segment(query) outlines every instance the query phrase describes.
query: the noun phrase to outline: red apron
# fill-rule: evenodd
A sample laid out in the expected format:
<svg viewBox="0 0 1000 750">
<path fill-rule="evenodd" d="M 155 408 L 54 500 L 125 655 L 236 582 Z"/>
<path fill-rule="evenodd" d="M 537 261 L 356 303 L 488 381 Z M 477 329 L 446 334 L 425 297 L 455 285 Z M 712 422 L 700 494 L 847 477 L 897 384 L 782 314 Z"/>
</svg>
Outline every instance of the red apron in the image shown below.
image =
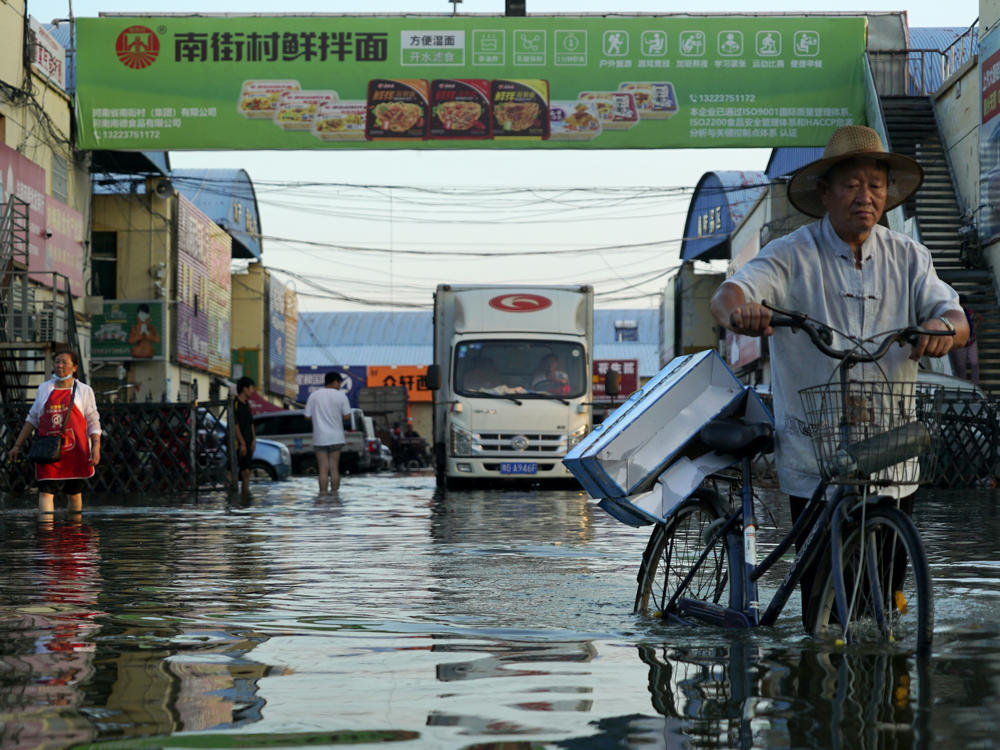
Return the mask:
<svg viewBox="0 0 1000 750">
<path fill-rule="evenodd" d="M 63 432 L 62 453 L 59 461 L 47 464 L 35 463 L 36 480 L 57 480 L 90 478 L 94 473 L 94 468 L 90 461 L 90 448 L 85 417 L 76 405 L 68 409 L 72 388 L 53 389 L 46 402 L 37 429 L 38 435 L 58 435 L 63 428 L 68 411 L 68 424 Z"/>
</svg>

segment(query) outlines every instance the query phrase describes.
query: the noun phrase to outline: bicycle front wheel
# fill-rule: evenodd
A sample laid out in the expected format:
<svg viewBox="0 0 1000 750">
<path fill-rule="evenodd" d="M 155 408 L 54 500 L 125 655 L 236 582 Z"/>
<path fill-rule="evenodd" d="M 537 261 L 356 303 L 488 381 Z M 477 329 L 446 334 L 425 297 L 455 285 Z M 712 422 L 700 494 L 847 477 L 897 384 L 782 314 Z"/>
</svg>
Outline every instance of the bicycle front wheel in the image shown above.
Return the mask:
<svg viewBox="0 0 1000 750">
<path fill-rule="evenodd" d="M 725 504 L 715 492 L 700 490 L 680 505 L 665 524 L 658 524 L 652 531 L 637 578 L 638 584 L 635 606 L 635 613 L 649 612 L 666 615 L 676 610 L 670 603 L 676 593 L 688 598 L 728 607 L 733 606 L 733 581 L 728 536 L 714 533 L 725 520 Z M 706 556 L 702 558 L 707 545 L 709 549 Z"/>
<path fill-rule="evenodd" d="M 925 552 L 917 530 L 909 516 L 896 508 L 867 506 L 856 513 L 852 521 L 847 522 L 841 544 L 839 570 L 834 569 L 833 556 L 827 556 L 817 580 L 822 586 L 810 617 L 812 633 L 841 633 L 848 643 L 888 644 L 922 654 L 929 653 L 933 632 L 933 607 L 930 576 Z M 847 612 L 847 627 L 842 626 L 836 602 L 837 576 L 842 576 L 842 589 Z"/>
</svg>

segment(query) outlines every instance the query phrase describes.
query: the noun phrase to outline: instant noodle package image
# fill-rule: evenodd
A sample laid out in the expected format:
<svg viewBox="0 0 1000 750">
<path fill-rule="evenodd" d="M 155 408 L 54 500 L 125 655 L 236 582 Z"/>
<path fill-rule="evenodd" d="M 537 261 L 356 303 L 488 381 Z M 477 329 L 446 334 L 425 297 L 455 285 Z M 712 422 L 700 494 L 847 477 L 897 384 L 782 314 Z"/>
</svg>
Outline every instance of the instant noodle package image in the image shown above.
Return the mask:
<svg viewBox="0 0 1000 750">
<path fill-rule="evenodd" d="M 490 82 L 483 79 L 437 79 L 432 81 L 430 89 L 431 111 L 429 134 L 432 139 L 487 139 L 491 137 L 490 120 Z"/>
<path fill-rule="evenodd" d="M 593 101 L 555 101 L 551 102 L 549 108 L 550 118 L 551 140 L 590 140 L 600 135 L 602 131 L 601 122 L 598 116 L 596 105 Z"/>
<path fill-rule="evenodd" d="M 366 120 L 366 138 L 370 140 L 422 140 L 427 138 L 427 128 L 429 100 L 429 90 L 428 81 L 421 79 L 374 79 L 369 81 Z"/>
<path fill-rule="evenodd" d="M 275 106 L 274 123 L 285 130 L 294 131 L 307 131 L 311 129 L 314 120 L 319 110 L 324 106 L 338 100 L 338 95 L 336 91 L 314 91 L 298 90 L 286 92 L 280 96 Z"/>
<path fill-rule="evenodd" d="M 491 98 L 493 114 L 492 132 L 495 139 L 523 139 L 546 140 L 550 134 L 548 81 L 539 79 L 496 79 L 491 82 Z"/>
<path fill-rule="evenodd" d="M 622 82 L 619 86 L 619 91 L 632 93 L 640 119 L 668 119 L 678 112 L 678 105 L 673 84 L 669 82 Z"/>
<path fill-rule="evenodd" d="M 582 101 L 593 102 L 597 108 L 598 116 L 604 130 L 627 130 L 635 126 L 639 120 L 639 115 L 633 94 L 629 92 L 618 91 L 614 92 L 581 92 L 577 98 Z"/>
<path fill-rule="evenodd" d="M 362 100 L 355 101 L 340 101 L 327 103 L 321 106 L 312 122 L 311 133 L 322 141 L 340 141 L 365 140 L 366 102 Z"/>
<path fill-rule="evenodd" d="M 242 85 L 238 103 L 238 112 L 249 119 L 273 119 L 277 102 L 282 95 L 291 91 L 296 91 L 301 88 L 299 82 L 295 80 L 246 80 Z"/>
</svg>

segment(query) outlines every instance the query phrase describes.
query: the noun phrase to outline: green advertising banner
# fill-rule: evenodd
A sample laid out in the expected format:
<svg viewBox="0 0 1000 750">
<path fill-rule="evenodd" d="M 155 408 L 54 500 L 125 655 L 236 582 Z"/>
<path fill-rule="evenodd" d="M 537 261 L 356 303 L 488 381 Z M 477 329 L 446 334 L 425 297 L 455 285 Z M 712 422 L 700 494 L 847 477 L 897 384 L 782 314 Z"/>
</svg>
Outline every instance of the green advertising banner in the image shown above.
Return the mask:
<svg viewBox="0 0 1000 750">
<path fill-rule="evenodd" d="M 82 18 L 76 21 L 78 145 L 82 149 L 541 148 L 666 148 L 822 146 L 836 126 L 865 123 L 863 69 L 866 27 L 864 18 L 800 16 L 722 17 L 717 16 L 371 17 L 317 16 L 192 17 L 187 16 Z"/>
<path fill-rule="evenodd" d="M 164 305 L 163 301 L 104 300 L 102 314 L 93 316 L 91 332 L 91 359 L 96 360 L 114 361 L 145 360 L 164 360 L 164 344 L 162 338 L 164 327 Z"/>
</svg>

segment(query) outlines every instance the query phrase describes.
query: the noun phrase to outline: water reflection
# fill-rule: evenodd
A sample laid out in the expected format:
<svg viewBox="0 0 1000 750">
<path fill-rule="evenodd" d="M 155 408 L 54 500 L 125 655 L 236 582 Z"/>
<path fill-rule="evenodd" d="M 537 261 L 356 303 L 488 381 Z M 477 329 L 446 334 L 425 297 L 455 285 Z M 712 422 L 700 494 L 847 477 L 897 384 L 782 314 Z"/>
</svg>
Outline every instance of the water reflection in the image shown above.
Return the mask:
<svg viewBox="0 0 1000 750">
<path fill-rule="evenodd" d="M 249 654 L 269 637 L 251 629 L 206 627 L 185 620 L 189 614 L 201 617 L 224 604 L 227 613 L 239 609 L 270 588 L 266 582 L 266 562 L 244 530 L 194 525 L 199 542 L 189 546 L 185 541 L 191 523 L 171 526 L 144 523 L 140 517 L 130 518 L 132 535 L 115 535 L 108 550 L 102 550 L 100 531 L 77 516 L 53 520 L 16 519 L 23 536 L 7 533 L 7 540 L 21 538 L 20 550 L 5 549 L 4 560 L 9 577 L 3 588 L 0 627 L 3 631 L 0 677 L 0 746 L 28 748 L 64 747 L 101 737 L 129 738 L 240 725 L 259 721 L 264 703 L 258 688 L 261 678 L 283 670 L 254 661 Z M 230 590 L 218 584 L 225 580 L 238 583 Z"/>
<path fill-rule="evenodd" d="M 931 746 L 931 735 L 928 724 L 931 704 L 929 662 L 887 653 L 854 653 L 805 650 L 767 655 L 757 646 L 737 642 L 730 647 L 704 648 L 639 647 L 639 656 L 649 667 L 649 687 L 653 705 L 660 714 L 683 721 L 670 724 L 671 731 L 681 730 L 692 747 L 922 748 Z"/>
<path fill-rule="evenodd" d="M 79 514 L 57 523 L 49 517 L 37 526 L 37 544 L 42 553 L 25 561 L 33 574 L 32 581 L 24 581 L 25 589 L 37 587 L 35 595 L 27 596 L 4 613 L 4 631 L 0 672 L 3 699 L 0 703 L 0 744 L 5 748 L 56 748 L 87 741 L 97 735 L 93 725 L 81 711 L 82 689 L 94 672 L 95 637 L 99 612 L 97 601 L 101 586 L 99 567 L 99 536 L 92 528 L 82 523 Z"/>
</svg>

